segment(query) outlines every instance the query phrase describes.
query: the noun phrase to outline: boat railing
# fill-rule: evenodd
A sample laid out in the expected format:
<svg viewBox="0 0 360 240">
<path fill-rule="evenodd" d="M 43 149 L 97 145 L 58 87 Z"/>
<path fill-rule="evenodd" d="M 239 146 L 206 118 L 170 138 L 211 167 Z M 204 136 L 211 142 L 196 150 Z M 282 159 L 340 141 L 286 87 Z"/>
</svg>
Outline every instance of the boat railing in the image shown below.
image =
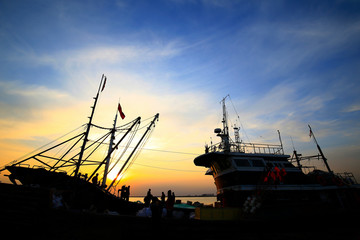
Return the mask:
<svg viewBox="0 0 360 240">
<path fill-rule="evenodd" d="M 358 183 L 353 173 L 347 172 L 343 172 L 345 173 L 331 173 L 329 174 L 333 174 L 336 176 L 344 183 L 348 185 L 358 184 Z M 318 167 L 312 166 L 301 166 L 302 171 L 306 174 L 312 173 L 319 169 L 316 168 Z"/>
<path fill-rule="evenodd" d="M 350 185 L 354 184 L 358 184 L 356 179 L 354 175 L 352 175 L 354 174 L 349 172 L 345 172 L 343 173 L 336 173 L 337 176 L 341 178 L 344 182 Z"/>
<path fill-rule="evenodd" d="M 246 143 L 240 142 L 242 143 L 230 143 L 230 152 L 250 153 L 265 154 L 283 155 L 284 153 L 283 148 L 281 145 L 271 144 L 251 143 Z M 206 152 L 208 152 L 227 151 L 223 143 L 222 142 L 211 145 L 210 147 L 206 147 Z"/>
</svg>

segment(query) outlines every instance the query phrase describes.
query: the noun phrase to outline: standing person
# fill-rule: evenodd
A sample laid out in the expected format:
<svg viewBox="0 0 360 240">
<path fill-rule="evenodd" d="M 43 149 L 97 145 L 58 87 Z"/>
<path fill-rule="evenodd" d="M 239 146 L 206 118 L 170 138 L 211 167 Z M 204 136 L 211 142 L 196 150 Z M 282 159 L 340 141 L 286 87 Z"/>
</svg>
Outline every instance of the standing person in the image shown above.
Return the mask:
<svg viewBox="0 0 360 240">
<path fill-rule="evenodd" d="M 164 192 L 162 192 L 161 199 L 161 203 L 164 208 L 165 205 L 165 196 Z"/>
<path fill-rule="evenodd" d="M 120 196 L 121 200 L 125 200 L 125 196 L 126 192 L 125 188 L 126 188 L 124 184 L 123 187 L 122 185 L 120 192 L 121 190 L 121 196 L 120 194 L 121 198 Z"/>
<path fill-rule="evenodd" d="M 166 202 L 167 216 L 167 217 L 171 218 L 172 216 L 173 207 L 175 202 L 175 196 L 176 195 L 172 194 L 171 190 L 168 190 L 168 194 Z"/>
<path fill-rule="evenodd" d="M 167 195 L 168 200 L 170 197 L 171 199 L 171 195 L 172 191 L 170 190 L 168 190 Z"/>
<path fill-rule="evenodd" d="M 128 203 L 129 202 L 130 190 L 130 184 L 126 189 L 125 199 Z"/>
<path fill-rule="evenodd" d="M 92 183 L 95 185 L 99 184 L 98 183 L 98 175 L 99 175 L 97 172 L 96 174 L 92 179 Z"/>
<path fill-rule="evenodd" d="M 157 197 L 153 197 L 152 200 L 150 207 L 152 212 L 152 219 L 159 220 L 161 217 L 162 209 L 161 204 L 158 198 Z"/>
<path fill-rule="evenodd" d="M 149 189 L 146 196 L 144 198 L 145 207 L 149 207 L 151 201 L 153 196 L 152 197 L 151 190 L 152 189 Z"/>
<path fill-rule="evenodd" d="M 147 196 L 152 197 L 151 190 L 150 188 L 147 193 Z"/>
<path fill-rule="evenodd" d="M 176 193 L 172 192 L 172 199 L 173 205 L 174 205 L 176 201 L 175 198 L 175 194 Z"/>
</svg>

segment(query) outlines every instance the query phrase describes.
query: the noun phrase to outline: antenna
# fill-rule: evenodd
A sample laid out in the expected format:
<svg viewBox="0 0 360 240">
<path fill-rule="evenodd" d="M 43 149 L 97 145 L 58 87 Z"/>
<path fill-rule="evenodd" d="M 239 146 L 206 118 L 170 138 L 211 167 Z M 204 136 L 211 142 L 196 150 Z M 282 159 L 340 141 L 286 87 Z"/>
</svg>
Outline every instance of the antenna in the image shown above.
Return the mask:
<svg viewBox="0 0 360 240">
<path fill-rule="evenodd" d="M 237 121 L 238 120 L 242 130 L 246 138 L 249 143 L 251 142 L 245 130 L 244 126 L 243 126 L 238 113 L 232 100 L 230 95 L 228 95 L 228 96 L 233 107 L 235 113 L 237 117 Z M 240 130 L 240 127 L 239 128 Z"/>
<path fill-rule="evenodd" d="M 237 144 L 241 143 L 240 139 L 240 135 L 239 132 L 240 128 L 235 125 L 237 124 L 234 124 L 234 128 L 232 129 L 234 129 L 235 141 Z"/>
<path fill-rule="evenodd" d="M 295 152 L 295 148 L 294 143 L 291 135 L 290 138 L 292 143 L 293 149 Z"/>
<path fill-rule="evenodd" d="M 302 169 L 302 165 L 300 163 L 300 158 L 298 158 L 302 156 L 302 154 L 298 154 L 295 148 L 293 140 L 291 136 L 290 137 L 292 143 L 293 149 L 293 157 L 294 155 L 297 163 L 297 165 L 300 170 Z"/>
</svg>

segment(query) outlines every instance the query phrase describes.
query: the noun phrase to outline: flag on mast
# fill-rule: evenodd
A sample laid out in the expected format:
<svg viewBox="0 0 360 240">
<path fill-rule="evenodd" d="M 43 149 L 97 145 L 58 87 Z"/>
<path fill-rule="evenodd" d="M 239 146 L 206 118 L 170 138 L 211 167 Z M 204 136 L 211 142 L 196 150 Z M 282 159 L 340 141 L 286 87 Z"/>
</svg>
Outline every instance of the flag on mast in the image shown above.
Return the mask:
<svg viewBox="0 0 360 240">
<path fill-rule="evenodd" d="M 122 108 L 119 102 L 118 104 L 118 110 L 122 119 L 126 118 L 125 117 L 125 114 L 123 113 Z"/>
</svg>

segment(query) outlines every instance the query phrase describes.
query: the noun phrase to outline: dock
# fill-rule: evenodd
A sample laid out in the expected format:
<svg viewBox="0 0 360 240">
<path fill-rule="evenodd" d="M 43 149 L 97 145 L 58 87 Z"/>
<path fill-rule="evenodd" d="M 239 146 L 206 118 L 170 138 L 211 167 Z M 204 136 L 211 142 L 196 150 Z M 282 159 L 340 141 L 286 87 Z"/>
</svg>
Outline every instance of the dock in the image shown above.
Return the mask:
<svg viewBox="0 0 360 240">
<path fill-rule="evenodd" d="M 179 219 L 162 219 L 156 220 L 149 218 L 143 218 L 130 215 L 110 215 L 76 211 L 53 210 L 49 202 L 49 190 L 29 187 L 4 184 L 0 184 L 0 197 L 1 201 L 0 208 L 1 215 L 0 222 L 3 234 L 7 232 L 14 235 L 10 238 L 19 239 L 29 238 L 34 239 L 116 239 L 147 237 L 182 239 L 196 238 L 203 239 L 356 239 L 360 237 L 357 220 L 359 212 L 339 212 L 313 218 L 289 219 L 278 219 L 274 221 L 267 219 L 245 219 L 229 221 L 213 220 Z"/>
</svg>

